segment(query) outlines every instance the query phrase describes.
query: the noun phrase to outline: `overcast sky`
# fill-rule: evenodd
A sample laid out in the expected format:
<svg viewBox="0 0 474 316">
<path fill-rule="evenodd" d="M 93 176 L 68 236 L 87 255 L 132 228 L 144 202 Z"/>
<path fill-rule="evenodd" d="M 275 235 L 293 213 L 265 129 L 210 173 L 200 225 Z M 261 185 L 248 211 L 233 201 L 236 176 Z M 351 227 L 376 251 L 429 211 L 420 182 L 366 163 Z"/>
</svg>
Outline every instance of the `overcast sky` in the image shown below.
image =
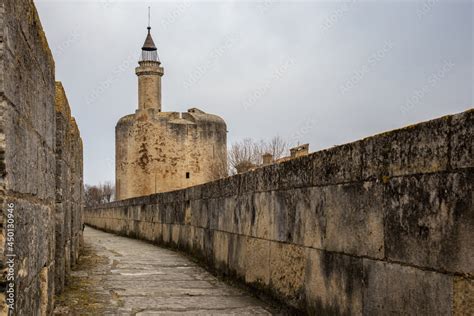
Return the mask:
<svg viewBox="0 0 474 316">
<path fill-rule="evenodd" d="M 120 117 L 134 112 L 137 107 L 137 79 L 134 72 L 146 34 L 148 5 L 152 8 L 152 32 L 165 73 L 163 80 L 163 111 L 185 111 L 189 108 L 196 107 L 225 118 L 228 128 L 228 145 L 243 138 L 268 139 L 277 134 L 294 144 L 310 143 L 310 150 L 315 151 L 414 123 L 473 108 L 473 1 L 317 1 L 241 2 L 221 1 L 207 2 L 119 1 L 115 0 L 89 1 L 60 1 L 36 0 L 37 8 L 56 62 L 56 78 L 64 84 L 73 113 L 77 120 L 84 142 L 85 182 L 91 184 L 114 180 L 114 128 Z"/>
</svg>

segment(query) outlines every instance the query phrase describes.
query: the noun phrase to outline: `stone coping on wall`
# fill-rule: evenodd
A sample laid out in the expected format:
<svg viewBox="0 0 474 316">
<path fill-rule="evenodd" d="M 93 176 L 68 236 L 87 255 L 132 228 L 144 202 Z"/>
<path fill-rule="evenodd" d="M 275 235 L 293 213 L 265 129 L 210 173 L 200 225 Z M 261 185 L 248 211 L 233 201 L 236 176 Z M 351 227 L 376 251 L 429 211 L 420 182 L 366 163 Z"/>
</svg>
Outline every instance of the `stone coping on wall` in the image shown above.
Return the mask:
<svg viewBox="0 0 474 316">
<path fill-rule="evenodd" d="M 372 181 L 385 183 L 391 179 L 403 176 L 460 171 L 474 167 L 473 150 L 474 108 L 461 113 L 447 116 L 383 133 L 350 143 L 312 153 L 308 155 L 283 162 L 261 167 L 244 173 L 188 188 L 118 201 L 90 208 L 93 209 L 144 204 L 153 204 L 170 201 L 182 201 L 230 196 L 254 192 L 260 192 L 319 186 L 346 184 L 364 181 Z"/>
</svg>

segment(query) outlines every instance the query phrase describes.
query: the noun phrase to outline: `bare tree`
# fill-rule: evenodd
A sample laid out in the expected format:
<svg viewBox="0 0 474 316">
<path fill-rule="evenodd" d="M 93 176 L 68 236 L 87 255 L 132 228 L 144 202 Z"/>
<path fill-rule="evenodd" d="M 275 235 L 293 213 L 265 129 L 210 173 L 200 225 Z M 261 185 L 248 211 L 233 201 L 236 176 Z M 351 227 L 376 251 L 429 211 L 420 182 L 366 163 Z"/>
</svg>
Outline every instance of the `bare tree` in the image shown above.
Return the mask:
<svg viewBox="0 0 474 316">
<path fill-rule="evenodd" d="M 84 188 L 84 192 L 85 206 L 88 207 L 96 206 L 96 205 L 100 204 L 101 196 L 100 190 L 98 186 L 93 186 L 85 184 Z"/>
<path fill-rule="evenodd" d="M 90 207 L 95 206 L 113 201 L 115 193 L 115 187 L 109 182 L 105 182 L 107 183 L 96 185 L 85 185 L 84 190 L 85 206 Z"/>
<path fill-rule="evenodd" d="M 265 146 L 264 153 L 268 153 L 272 155 L 275 160 L 283 157 L 285 153 L 289 150 L 289 143 L 279 136 L 274 136 L 269 142 L 265 143 Z"/>
<path fill-rule="evenodd" d="M 279 136 L 275 136 L 269 141 L 262 140 L 256 141 L 250 138 L 247 138 L 239 142 L 233 143 L 228 153 L 228 158 L 230 173 L 233 174 L 240 172 L 245 171 L 262 164 L 262 156 L 267 153 L 271 154 L 275 160 L 281 158 L 288 149 L 288 144 L 284 139 Z"/>
<path fill-rule="evenodd" d="M 268 154 L 272 155 L 273 159 L 276 160 L 283 157 L 285 153 L 289 150 L 289 143 L 279 136 L 274 136 L 271 140 L 267 141 L 261 140 L 260 142 L 256 143 L 255 147 L 256 153 L 257 158 L 255 162 L 258 165 L 262 164 L 262 157 L 264 154 Z"/>
<path fill-rule="evenodd" d="M 238 166 L 244 163 L 247 164 L 258 164 L 258 154 L 257 150 L 258 146 L 252 138 L 246 138 L 241 141 L 233 143 L 228 153 L 228 160 L 229 166 L 233 173 L 237 172 L 236 171 Z"/>
<path fill-rule="evenodd" d="M 111 202 L 114 195 L 115 189 L 114 185 L 110 182 L 105 182 L 104 184 L 100 185 L 104 201 L 105 203 Z"/>
</svg>

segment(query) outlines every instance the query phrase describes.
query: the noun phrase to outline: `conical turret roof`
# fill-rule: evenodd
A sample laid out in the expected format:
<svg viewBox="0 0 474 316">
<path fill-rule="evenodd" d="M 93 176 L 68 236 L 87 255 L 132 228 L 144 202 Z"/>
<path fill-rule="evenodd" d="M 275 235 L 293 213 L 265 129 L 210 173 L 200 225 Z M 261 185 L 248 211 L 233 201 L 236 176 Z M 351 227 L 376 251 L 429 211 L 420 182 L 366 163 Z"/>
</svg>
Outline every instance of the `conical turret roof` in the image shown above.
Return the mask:
<svg viewBox="0 0 474 316">
<path fill-rule="evenodd" d="M 157 51 L 155 44 L 151 35 L 151 27 L 148 27 L 148 34 L 146 38 L 145 42 L 142 48 L 142 50 L 147 51 Z"/>
</svg>

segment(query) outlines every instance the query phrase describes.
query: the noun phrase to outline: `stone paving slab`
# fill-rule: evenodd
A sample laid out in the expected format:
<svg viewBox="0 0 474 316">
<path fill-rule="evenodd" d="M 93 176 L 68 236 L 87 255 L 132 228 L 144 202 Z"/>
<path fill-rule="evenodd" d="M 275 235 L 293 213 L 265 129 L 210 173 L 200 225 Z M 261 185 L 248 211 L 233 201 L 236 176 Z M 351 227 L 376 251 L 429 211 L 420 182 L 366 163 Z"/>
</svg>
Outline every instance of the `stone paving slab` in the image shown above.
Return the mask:
<svg viewBox="0 0 474 316">
<path fill-rule="evenodd" d="M 278 308 L 260 300 L 240 288 L 233 287 L 220 280 L 181 254 L 140 241 L 110 234 L 87 227 L 84 232 L 85 246 L 86 252 L 81 258 L 78 268 L 72 272 L 72 277 L 65 294 L 59 296 L 55 315 L 222 315 L 274 315 L 281 314 Z"/>
</svg>

